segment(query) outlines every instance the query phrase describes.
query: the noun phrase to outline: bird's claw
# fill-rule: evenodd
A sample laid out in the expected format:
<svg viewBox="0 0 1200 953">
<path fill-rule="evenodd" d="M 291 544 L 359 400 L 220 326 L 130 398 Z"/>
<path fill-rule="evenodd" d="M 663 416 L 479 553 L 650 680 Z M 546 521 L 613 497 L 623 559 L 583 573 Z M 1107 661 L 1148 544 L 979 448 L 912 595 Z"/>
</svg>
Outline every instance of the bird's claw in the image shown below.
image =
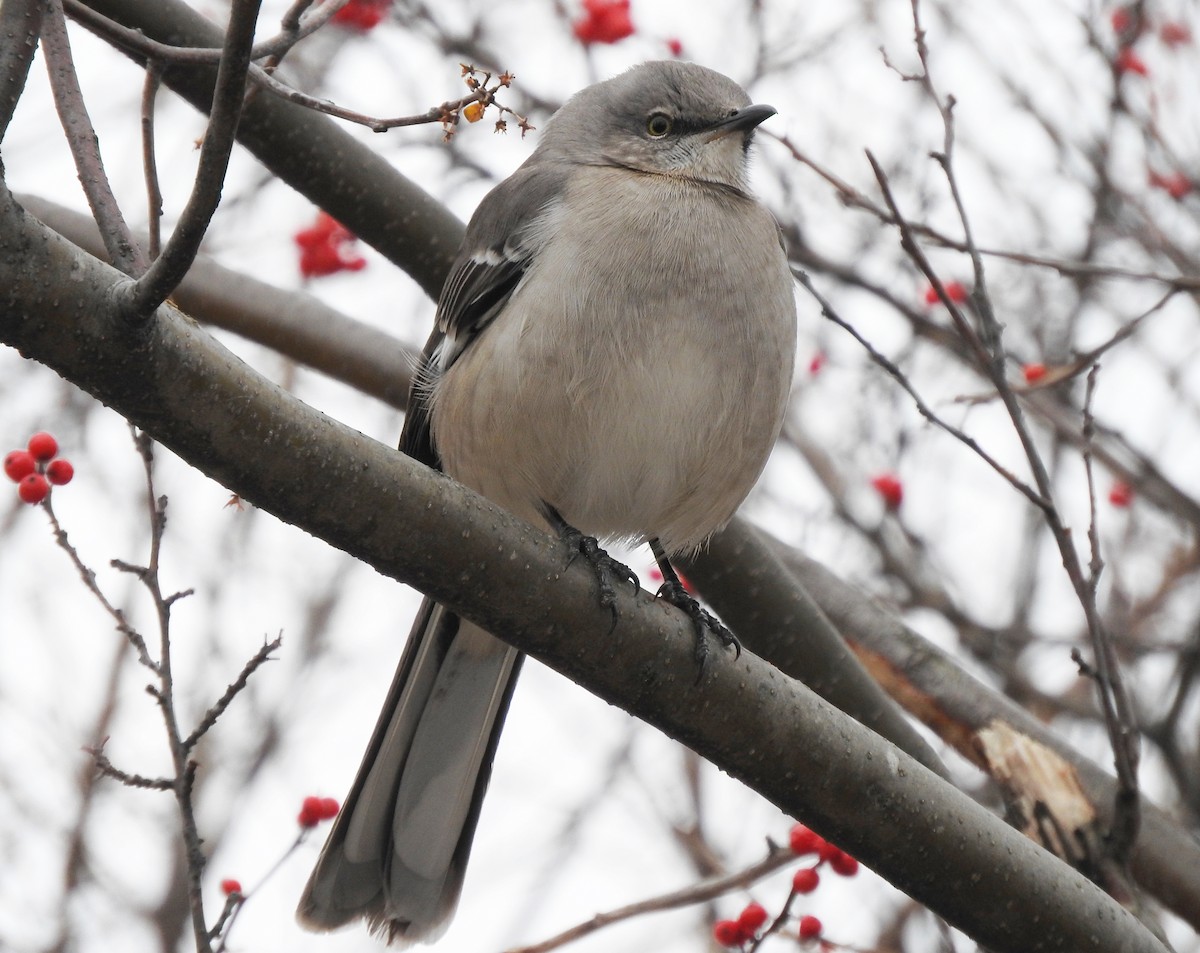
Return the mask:
<svg viewBox="0 0 1200 953">
<path fill-rule="evenodd" d="M 695 657 L 698 667 L 697 682 L 703 674 L 704 666 L 708 656 L 708 636 L 712 635 L 726 648 L 732 647 L 735 651 L 735 657 L 740 657 L 741 647 L 739 640 L 716 616 L 704 609 L 694 597 L 684 588 L 682 584 L 668 579 L 659 589 L 657 593 L 658 597 L 684 611 L 692 621 L 696 634 Z"/>
</svg>

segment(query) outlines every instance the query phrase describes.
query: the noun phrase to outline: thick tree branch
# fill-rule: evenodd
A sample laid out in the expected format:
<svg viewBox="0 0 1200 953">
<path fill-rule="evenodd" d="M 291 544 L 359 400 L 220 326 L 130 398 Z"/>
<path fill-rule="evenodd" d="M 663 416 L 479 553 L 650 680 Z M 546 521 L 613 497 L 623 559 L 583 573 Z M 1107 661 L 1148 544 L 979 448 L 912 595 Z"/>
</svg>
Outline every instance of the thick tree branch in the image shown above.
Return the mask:
<svg viewBox="0 0 1200 953">
<path fill-rule="evenodd" d="M 45 229 L 4 195 L 0 204 L 0 339 L 95 394 L 170 448 L 244 497 L 395 578 L 406 581 L 694 749 L 787 812 L 803 820 L 997 953 L 1068 949 L 1162 953 L 1163 947 L 1137 920 L 1091 883 L 878 736 L 748 652 L 712 664 L 696 686 L 693 657 L 694 634 L 685 617 L 646 595 L 618 594 L 620 622 L 609 635 L 610 615 L 596 604 L 593 575 L 583 565 L 570 565 L 565 546 L 439 475 L 323 416 L 260 378 L 168 305 L 149 322 L 133 324 L 119 311 L 113 289 L 126 279 Z M 61 291 L 53 309 L 46 306 L 46 287 Z M 1012 916 L 1011 910 L 1035 910 L 1039 917 Z"/>
<path fill-rule="evenodd" d="M 416 354 L 395 338 L 337 311 L 310 294 L 282 289 L 220 265 L 201 254 L 171 299 L 193 318 L 265 346 L 397 408 L 404 409 Z M 30 213 L 77 246 L 102 260 L 106 250 L 92 218 L 36 196 L 18 195 L 17 200 Z"/>
<path fill-rule="evenodd" d="M 983 767 L 974 735 L 998 720 L 1053 750 L 1070 762 L 1102 820 L 1108 822 L 1117 784 L 1112 775 L 1078 753 L 1022 707 L 963 671 L 956 661 L 908 627 L 863 591 L 840 580 L 825 567 L 759 531 L 756 535 L 764 539 L 853 646 L 862 661 L 888 692 L 962 755 Z M 1146 802 L 1140 834 L 1131 856 L 1132 870 L 1140 886 L 1200 931 L 1200 847 L 1189 833 L 1163 811 Z"/>
<path fill-rule="evenodd" d="M 936 773 L 945 775 L 946 769 L 938 757 L 847 647 L 846 642 L 804 588 L 791 577 L 749 524 L 737 520 L 711 541 L 703 552 L 683 561 L 689 582 L 696 585 L 721 616 L 742 638 L 744 646 L 765 658 L 789 676 L 798 679 L 835 706 L 894 743 Z"/>
</svg>

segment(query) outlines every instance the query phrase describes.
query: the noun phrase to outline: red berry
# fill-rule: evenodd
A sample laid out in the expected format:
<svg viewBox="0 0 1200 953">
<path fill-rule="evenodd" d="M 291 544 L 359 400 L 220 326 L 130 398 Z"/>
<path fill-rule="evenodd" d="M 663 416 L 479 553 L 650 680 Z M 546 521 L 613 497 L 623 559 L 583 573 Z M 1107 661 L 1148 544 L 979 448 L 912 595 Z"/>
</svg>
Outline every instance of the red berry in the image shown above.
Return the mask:
<svg viewBox="0 0 1200 953">
<path fill-rule="evenodd" d="M 734 947 L 742 945 L 748 938 L 744 935 L 738 922 L 730 920 L 719 920 L 713 926 L 713 938 L 719 945 L 727 947 Z"/>
<path fill-rule="evenodd" d="M 823 369 L 827 360 L 827 355 L 822 351 L 817 351 L 810 360 L 809 367 L 809 371 L 810 375 L 815 376 Z"/>
<path fill-rule="evenodd" d="M 789 833 L 789 845 L 792 851 L 798 855 L 802 855 L 819 852 L 824 839 L 803 824 L 796 824 Z"/>
<path fill-rule="evenodd" d="M 321 799 L 314 796 L 309 796 L 304 798 L 301 809 L 297 817 L 298 824 L 303 828 L 313 828 L 323 819 L 322 814 Z"/>
<path fill-rule="evenodd" d="M 31 473 L 23 478 L 18 485 L 18 496 L 24 502 L 31 504 L 38 504 L 46 498 L 50 491 L 50 485 L 45 476 L 38 473 Z"/>
<path fill-rule="evenodd" d="M 858 872 L 859 864 L 855 858 L 839 849 L 836 854 L 832 855 L 829 859 L 829 863 L 832 870 L 836 873 L 842 876 L 849 877 L 853 876 Z"/>
<path fill-rule="evenodd" d="M 821 922 L 817 917 L 810 915 L 805 915 L 800 918 L 799 927 L 799 937 L 803 940 L 818 938 L 822 932 L 822 926 Z"/>
<path fill-rule="evenodd" d="M 897 511 L 903 500 L 903 486 L 898 477 L 891 473 L 884 473 L 872 478 L 871 484 L 881 497 L 889 511 Z"/>
<path fill-rule="evenodd" d="M 1114 61 L 1114 65 L 1119 73 L 1135 73 L 1144 77 L 1149 75 L 1149 69 L 1140 56 L 1129 47 L 1124 47 L 1118 53 Z"/>
<path fill-rule="evenodd" d="M 1043 379 L 1046 375 L 1047 369 L 1045 364 L 1036 362 L 1023 365 L 1022 371 L 1025 381 L 1031 385 Z"/>
<path fill-rule="evenodd" d="M 793 877 L 792 886 L 793 891 L 799 894 L 807 894 L 813 892 L 819 884 L 820 877 L 816 868 L 803 868 L 795 872 Z"/>
<path fill-rule="evenodd" d="M 750 902 L 738 916 L 737 923 L 745 936 L 752 937 L 769 919 L 768 911 L 760 904 L 756 902 Z"/>
<path fill-rule="evenodd" d="M 633 34 L 634 30 L 630 12 L 630 0 L 582 0 L 586 16 L 573 25 L 573 33 L 579 41 L 586 45 L 597 43 L 612 44 Z"/>
<path fill-rule="evenodd" d="M 1119 480 L 1114 483 L 1110 489 L 1108 498 L 1111 505 L 1120 508 L 1126 508 L 1131 504 L 1134 494 L 1133 488 L 1129 484 Z"/>
<path fill-rule="evenodd" d="M 36 461 L 32 453 L 25 450 L 15 450 L 8 453 L 4 459 L 4 472 L 13 482 L 18 482 L 36 471 Z"/>
<path fill-rule="evenodd" d="M 242 888 L 240 882 L 236 879 L 223 879 L 220 883 L 220 890 L 227 896 L 242 893 Z"/>
<path fill-rule="evenodd" d="M 1162 189 L 1174 200 L 1179 201 L 1191 192 L 1194 186 L 1191 180 L 1185 175 L 1178 171 L 1165 174 L 1151 170 L 1148 175 L 1148 182 L 1151 187 Z"/>
<path fill-rule="evenodd" d="M 959 304 L 965 303 L 969 295 L 966 288 L 960 281 L 949 281 L 942 286 L 947 298 L 954 303 Z M 935 305 L 941 301 L 938 290 L 931 284 L 925 291 L 924 300 L 927 305 Z"/>
<path fill-rule="evenodd" d="M 31 436 L 28 443 L 28 450 L 38 462 L 44 462 L 53 458 L 58 452 L 57 440 L 50 434 L 45 432 L 38 432 Z"/>
<path fill-rule="evenodd" d="M 677 38 L 672 37 L 672 38 L 667 39 L 666 44 L 671 55 L 676 58 L 682 57 L 683 51 L 683 43 Z"/>
<path fill-rule="evenodd" d="M 351 250 L 357 240 L 353 234 L 324 211 L 320 211 L 313 226 L 296 233 L 294 240 L 301 249 L 299 267 L 303 277 L 308 278 L 327 276 L 343 271 L 359 271 L 367 265 L 366 259 L 354 254 Z"/>
<path fill-rule="evenodd" d="M 1192 40 L 1192 34 L 1188 25 L 1175 21 L 1167 21 L 1160 27 L 1159 36 L 1163 43 L 1170 47 L 1190 44 Z"/>
<path fill-rule="evenodd" d="M 51 461 L 46 468 L 45 474 L 51 484 L 58 485 L 64 485 L 68 483 L 72 480 L 74 473 L 73 465 L 65 458 L 58 458 Z"/>
<path fill-rule="evenodd" d="M 317 826 L 320 822 L 334 818 L 338 814 L 339 804 L 335 799 L 312 796 L 304 797 L 301 809 L 297 817 L 298 824 L 304 828 L 311 828 Z"/>
<path fill-rule="evenodd" d="M 331 21 L 345 26 L 352 27 L 364 32 L 371 30 L 382 21 L 390 4 L 390 0 L 351 0 L 334 15 Z"/>
</svg>

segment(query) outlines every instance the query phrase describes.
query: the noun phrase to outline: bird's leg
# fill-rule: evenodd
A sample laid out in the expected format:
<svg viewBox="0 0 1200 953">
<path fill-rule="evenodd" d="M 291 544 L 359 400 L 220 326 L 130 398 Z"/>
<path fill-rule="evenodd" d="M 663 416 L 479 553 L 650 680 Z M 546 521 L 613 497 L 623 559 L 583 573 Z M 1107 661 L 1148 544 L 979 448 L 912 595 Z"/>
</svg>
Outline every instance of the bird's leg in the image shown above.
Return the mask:
<svg viewBox="0 0 1200 953">
<path fill-rule="evenodd" d="M 558 511 L 551 504 L 543 503 L 543 508 L 547 519 L 558 534 L 573 550 L 571 562 L 579 556 L 583 557 L 593 569 L 599 589 L 601 606 L 610 610 L 614 628 L 618 617 L 614 583 L 628 581 L 632 584 L 636 593 L 640 591 L 640 583 L 638 577 L 629 567 L 608 555 L 595 538 L 584 534 L 566 522 Z"/>
<path fill-rule="evenodd" d="M 685 588 L 658 539 L 650 539 L 650 546 L 663 576 L 664 581 L 657 593 L 658 597 L 683 610 L 692 620 L 696 634 L 695 656 L 702 675 L 708 653 L 708 634 L 712 634 L 726 647 L 733 647 L 739 657 L 742 647 L 735 635 L 715 616 L 703 608 Z"/>
</svg>

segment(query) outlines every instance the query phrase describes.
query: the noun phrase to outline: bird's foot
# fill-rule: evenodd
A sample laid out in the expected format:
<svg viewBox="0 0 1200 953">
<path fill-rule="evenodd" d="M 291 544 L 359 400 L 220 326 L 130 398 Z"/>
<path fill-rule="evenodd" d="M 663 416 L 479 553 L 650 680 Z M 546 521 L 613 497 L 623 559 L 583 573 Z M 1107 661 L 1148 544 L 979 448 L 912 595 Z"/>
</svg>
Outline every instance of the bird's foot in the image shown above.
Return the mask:
<svg viewBox="0 0 1200 953">
<path fill-rule="evenodd" d="M 600 546 L 596 538 L 586 535 L 564 522 L 559 528 L 559 534 L 573 550 L 568 566 L 581 556 L 592 567 L 599 590 L 599 605 L 611 611 L 613 628 L 616 624 L 619 615 L 616 606 L 616 584 L 627 582 L 632 584 L 635 594 L 640 592 L 640 582 L 636 574 L 628 566 L 612 557 Z"/>
<path fill-rule="evenodd" d="M 702 607 L 677 578 L 668 578 L 656 592 L 659 598 L 684 611 L 692 621 L 696 633 L 695 658 L 698 666 L 697 681 L 702 677 L 709 650 L 709 635 L 713 636 L 726 648 L 732 647 L 735 651 L 736 657 L 740 657 L 741 647 L 739 640 L 718 618 Z"/>
</svg>

